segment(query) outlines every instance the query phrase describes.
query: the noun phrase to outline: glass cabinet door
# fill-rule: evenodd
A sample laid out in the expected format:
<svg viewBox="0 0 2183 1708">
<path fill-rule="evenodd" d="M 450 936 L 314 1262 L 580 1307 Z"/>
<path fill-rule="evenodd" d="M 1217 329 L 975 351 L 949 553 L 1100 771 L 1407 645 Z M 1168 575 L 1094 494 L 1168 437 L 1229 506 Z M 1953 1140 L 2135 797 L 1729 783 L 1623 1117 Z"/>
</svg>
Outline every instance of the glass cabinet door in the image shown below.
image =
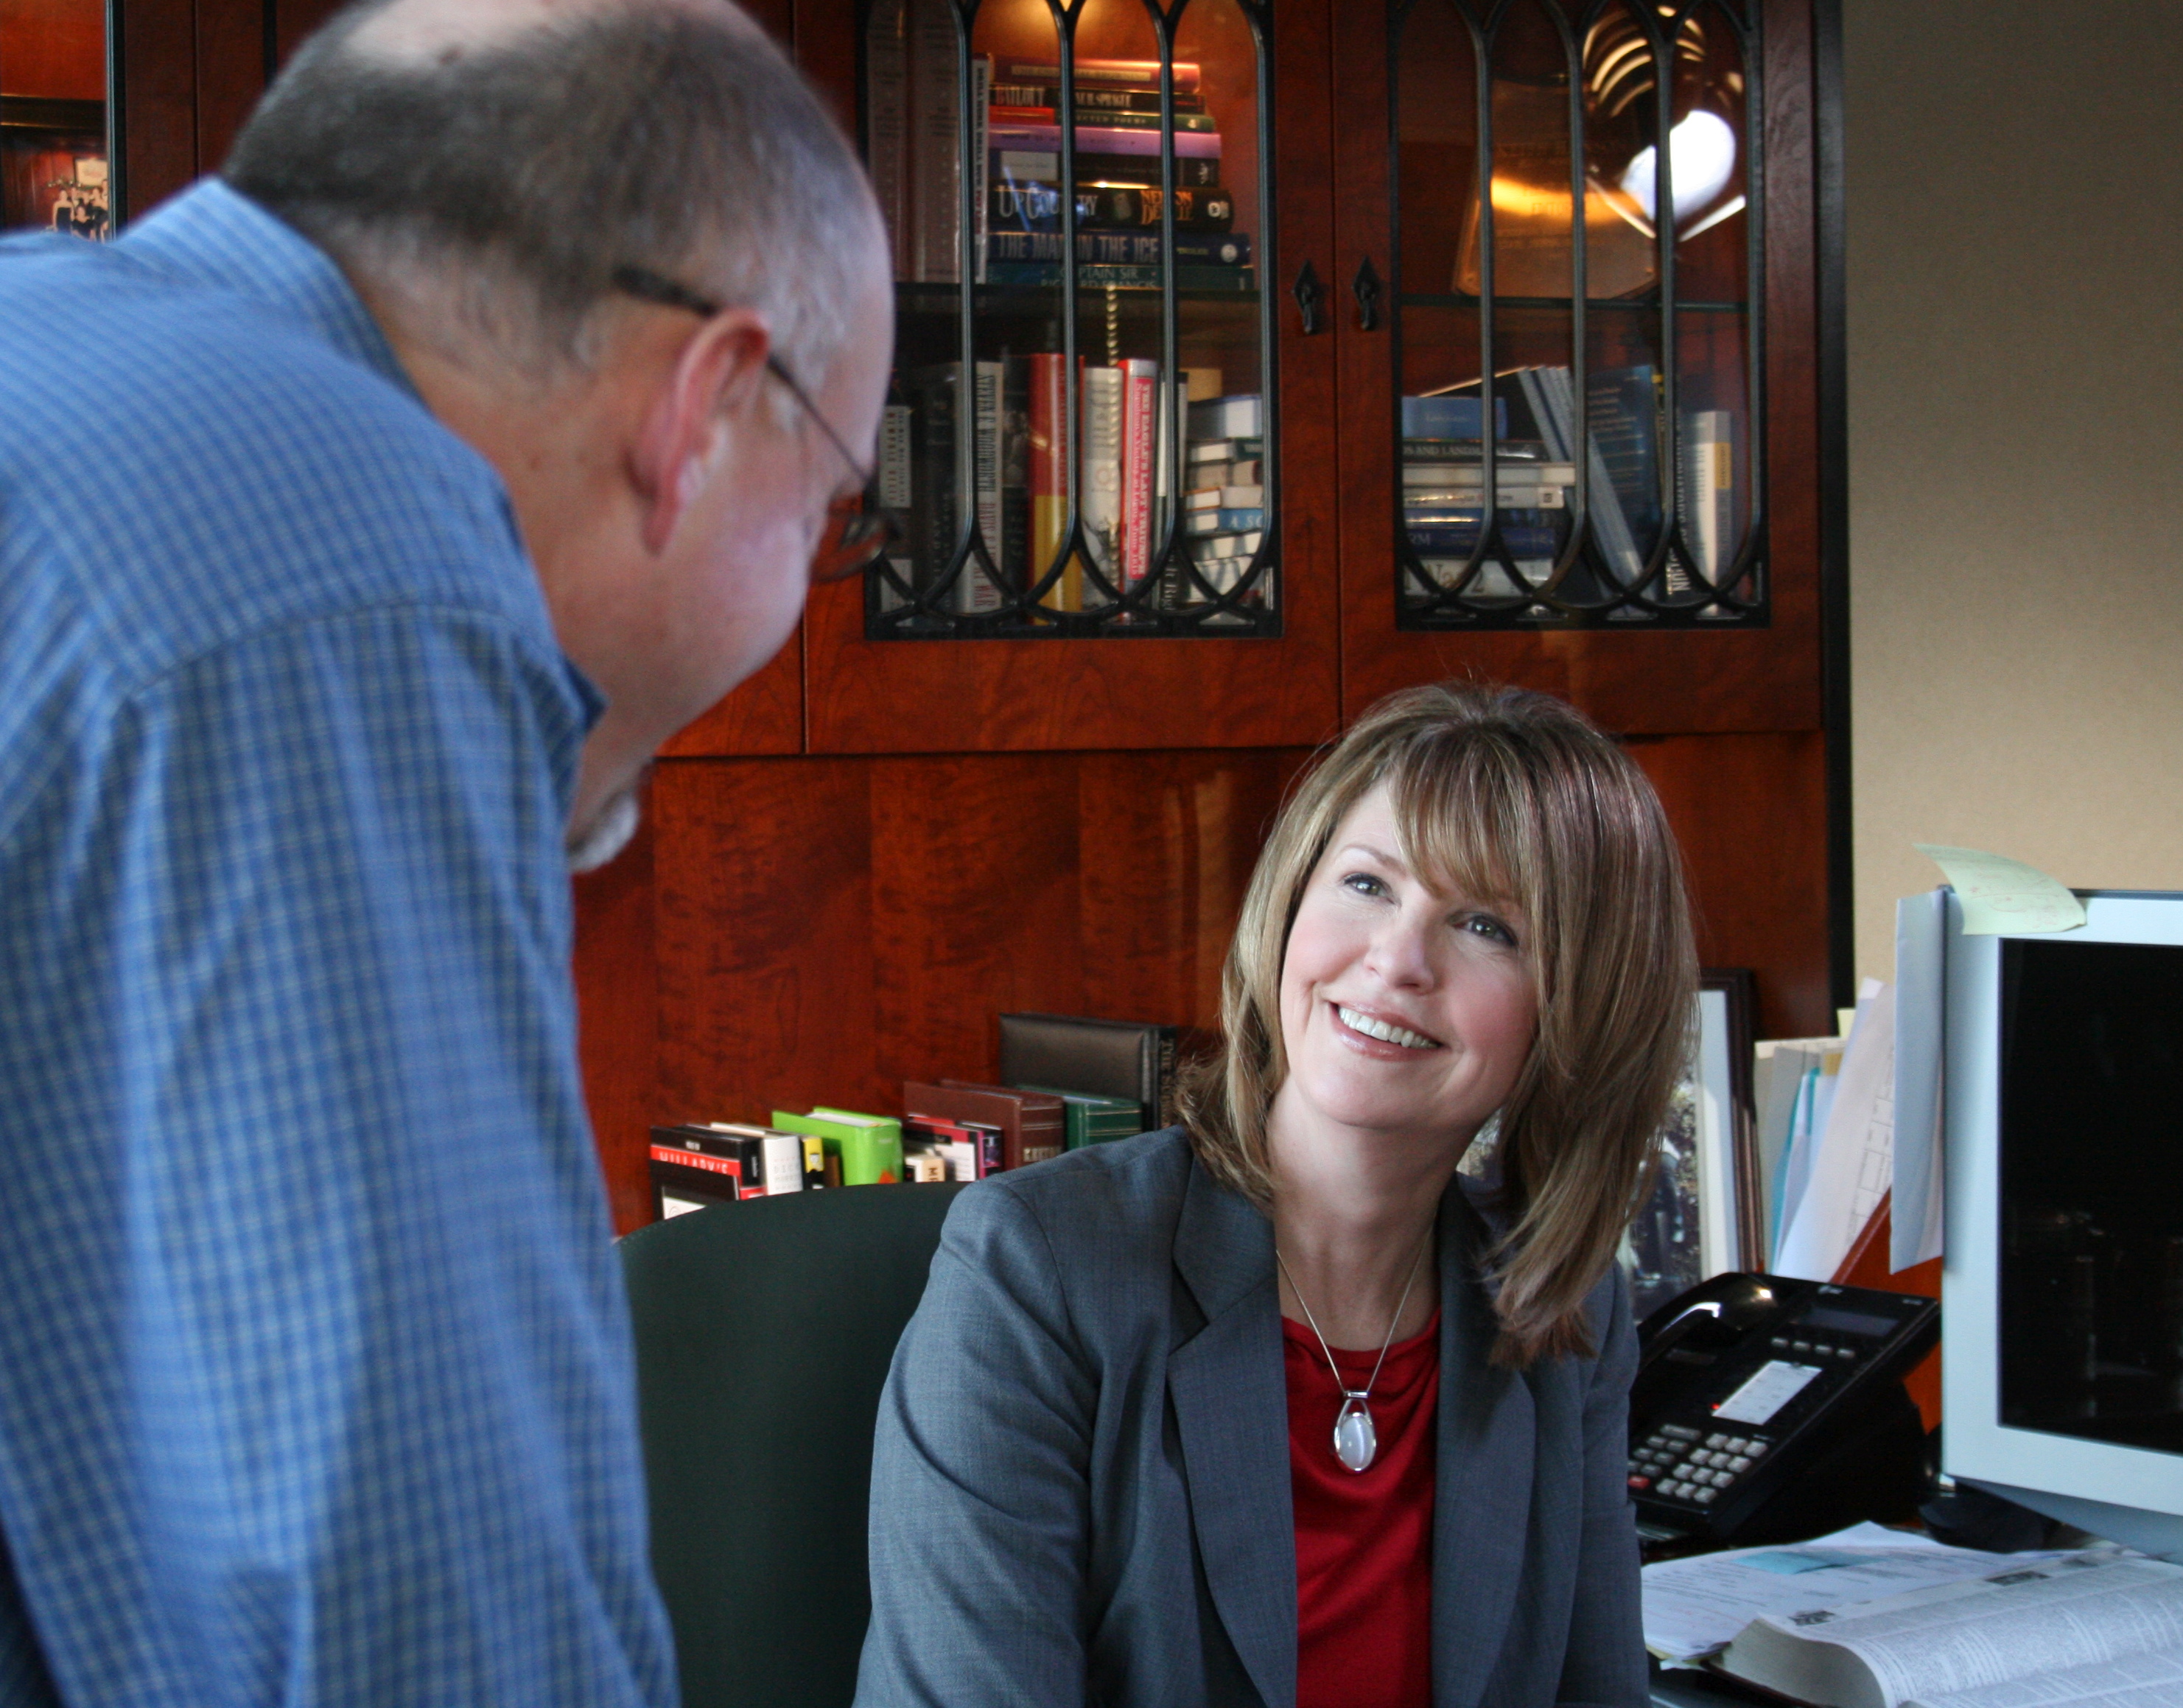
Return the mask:
<svg viewBox="0 0 2183 1708">
<path fill-rule="evenodd" d="M 1397 574 L 1397 624 L 1416 630 L 1625 623 L 1680 626 L 1760 623 L 1768 613 L 1759 453 L 1763 180 L 1750 114 L 1758 58 L 1755 25 L 1739 0 L 1658 5 L 1631 0 L 1414 0 L 1392 12 L 1395 300 L 1390 335 L 1400 388 L 1392 423 L 1401 484 L 1389 522 Z"/>
<path fill-rule="evenodd" d="M 866 635 L 872 639 L 1272 634 L 1280 631 L 1275 422 L 1266 382 L 1271 306 L 1259 286 L 1269 208 L 1263 194 L 1267 15 L 1261 0 L 1082 0 L 1066 9 L 1012 0 L 869 0 L 862 17 L 864 145 L 893 242 L 899 306 L 897 365 L 881 444 L 882 498 L 904 521 L 902 549 L 877 566 L 867 586 Z"/>
<path fill-rule="evenodd" d="M 96 241 L 107 237 L 111 216 L 107 87 L 106 10 L 102 0 L 8 0 L 0 6 L 0 228 L 53 230 Z"/>
</svg>

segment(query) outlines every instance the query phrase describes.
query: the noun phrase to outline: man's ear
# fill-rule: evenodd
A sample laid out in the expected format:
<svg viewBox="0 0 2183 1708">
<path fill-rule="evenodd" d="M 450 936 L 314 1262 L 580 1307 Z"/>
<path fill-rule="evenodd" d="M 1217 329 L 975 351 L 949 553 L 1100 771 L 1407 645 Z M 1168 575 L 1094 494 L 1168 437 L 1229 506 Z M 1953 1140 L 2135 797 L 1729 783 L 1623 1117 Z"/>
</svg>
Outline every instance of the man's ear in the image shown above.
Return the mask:
<svg viewBox="0 0 2183 1708">
<path fill-rule="evenodd" d="M 755 309 L 731 307 L 705 320 L 683 346 L 658 381 L 642 418 L 630 457 L 630 475 L 643 503 L 642 542 L 654 554 L 664 549 L 686 509 L 699 493 L 717 461 L 718 440 L 730 430 L 729 420 L 753 401 L 764 382 L 771 335 L 764 316 Z"/>
</svg>

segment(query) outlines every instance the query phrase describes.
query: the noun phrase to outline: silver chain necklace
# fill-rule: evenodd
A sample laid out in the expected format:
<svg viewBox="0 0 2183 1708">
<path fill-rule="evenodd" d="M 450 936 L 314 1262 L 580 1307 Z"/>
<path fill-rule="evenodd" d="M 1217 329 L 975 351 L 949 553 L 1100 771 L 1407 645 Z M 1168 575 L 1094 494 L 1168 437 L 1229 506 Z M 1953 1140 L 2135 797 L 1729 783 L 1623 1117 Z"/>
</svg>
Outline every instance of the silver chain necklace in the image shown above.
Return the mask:
<svg viewBox="0 0 2183 1708">
<path fill-rule="evenodd" d="M 1343 1399 L 1333 1430 L 1332 1449 L 1338 1461 L 1352 1472 L 1360 1474 L 1369 1469 L 1376 1457 L 1378 1440 L 1369 1401 L 1410 1294 L 1432 1230 L 1430 1225 L 1417 1248 L 1404 1287 L 1370 1377 L 1362 1389 L 1350 1389 L 1345 1383 L 1330 1348 L 1277 1247 L 1276 1260 L 1325 1354 L 1331 1373 Z"/>
</svg>

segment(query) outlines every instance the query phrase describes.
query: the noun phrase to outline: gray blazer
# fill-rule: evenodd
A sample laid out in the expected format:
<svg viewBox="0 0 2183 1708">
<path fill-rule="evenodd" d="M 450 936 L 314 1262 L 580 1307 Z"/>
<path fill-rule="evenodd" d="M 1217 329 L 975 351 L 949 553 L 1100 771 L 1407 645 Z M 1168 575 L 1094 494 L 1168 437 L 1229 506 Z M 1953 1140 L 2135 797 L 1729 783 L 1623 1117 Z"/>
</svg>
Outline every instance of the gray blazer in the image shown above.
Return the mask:
<svg viewBox="0 0 2183 1708">
<path fill-rule="evenodd" d="M 1294 1708 L 1297 1669 L 1297 1589 L 1285 1375 L 1271 1226 L 1261 1212 L 1203 1171 L 1180 1129 L 1169 1129 L 996 1177 L 960 1194 L 949 1214 L 925 1294 L 897 1350 L 878 1418 L 869 1526 L 873 1609 L 856 1700 L 861 1708 L 1055 1708 L 1092 1703 L 1104 1708 Z M 1495 1323 L 1476 1261 L 1488 1228 L 1464 1189 L 1451 1185 L 1440 1209 L 1441 1355 L 1433 1573 L 1433 1700 L 1437 1708 L 1641 1708 L 1647 1700 L 1635 1529 L 1627 1487 L 1626 1399 L 1636 1355 L 1626 1289 L 1611 1275 L 1589 1301 L 1601 1358 L 1550 1360 L 1518 1375 L 1487 1365 Z"/>
</svg>

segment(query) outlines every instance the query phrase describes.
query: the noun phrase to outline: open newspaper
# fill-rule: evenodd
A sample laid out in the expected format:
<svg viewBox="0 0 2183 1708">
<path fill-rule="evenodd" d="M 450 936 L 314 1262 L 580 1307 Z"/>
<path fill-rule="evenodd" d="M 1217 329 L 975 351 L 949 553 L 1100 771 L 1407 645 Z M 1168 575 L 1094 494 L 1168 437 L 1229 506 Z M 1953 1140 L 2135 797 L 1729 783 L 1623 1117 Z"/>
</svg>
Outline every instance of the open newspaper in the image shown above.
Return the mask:
<svg viewBox="0 0 2183 1708">
<path fill-rule="evenodd" d="M 1741 1633 L 1714 1663 L 1723 1672 L 1825 1708 L 2031 1708 L 2032 1705 L 2072 1705 L 2072 1708 L 2176 1708 L 2183 1700 L 2183 1566 L 2102 1549 L 2038 1561 L 1986 1576 L 1923 1588 L 1873 1601 L 1762 1616 Z"/>
</svg>

